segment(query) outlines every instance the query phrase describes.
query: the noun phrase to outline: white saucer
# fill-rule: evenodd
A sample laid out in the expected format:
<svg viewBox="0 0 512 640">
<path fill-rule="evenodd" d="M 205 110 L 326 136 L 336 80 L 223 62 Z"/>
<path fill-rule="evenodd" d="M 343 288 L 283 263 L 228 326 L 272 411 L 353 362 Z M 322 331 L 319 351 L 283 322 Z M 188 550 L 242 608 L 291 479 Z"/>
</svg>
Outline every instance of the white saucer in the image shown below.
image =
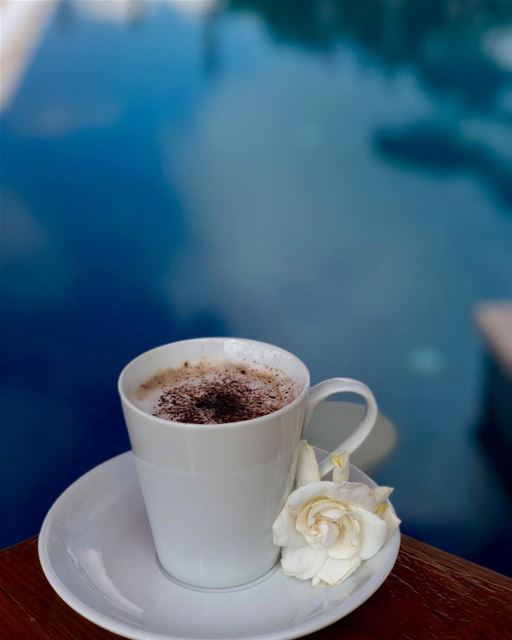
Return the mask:
<svg viewBox="0 0 512 640">
<path fill-rule="evenodd" d="M 397 530 L 381 551 L 364 564 L 340 587 L 313 588 L 310 583 L 287 577 L 277 568 L 258 581 L 244 588 L 214 592 L 197 591 L 181 586 L 165 577 L 158 565 L 131 453 L 125 453 L 106 462 L 81 477 L 58 498 L 45 519 L 39 538 L 39 557 L 44 572 L 52 587 L 67 604 L 84 617 L 104 628 L 125 637 L 140 640 L 281 640 L 300 637 L 326 626 L 343 617 L 367 600 L 385 580 L 394 565 L 400 544 L 400 534 Z M 350 479 L 374 485 L 373 481 L 353 466 Z M 327 453 L 317 449 L 317 456 L 322 459 Z"/>
</svg>

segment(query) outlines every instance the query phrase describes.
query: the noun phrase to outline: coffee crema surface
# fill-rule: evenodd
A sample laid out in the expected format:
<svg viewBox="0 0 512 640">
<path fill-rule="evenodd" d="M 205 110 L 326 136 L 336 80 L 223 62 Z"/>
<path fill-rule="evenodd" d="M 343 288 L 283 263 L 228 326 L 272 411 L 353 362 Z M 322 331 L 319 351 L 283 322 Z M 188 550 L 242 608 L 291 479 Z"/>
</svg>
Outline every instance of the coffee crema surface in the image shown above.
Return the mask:
<svg viewBox="0 0 512 640">
<path fill-rule="evenodd" d="M 266 415 L 276 411 L 293 401 L 299 394 L 302 386 L 282 371 L 278 369 L 263 366 L 204 360 L 193 364 L 186 362 L 179 368 L 171 368 L 160 370 L 139 386 L 134 400 L 138 407 L 154 416 L 177 422 L 197 424 L 221 424 L 248 420 Z"/>
</svg>

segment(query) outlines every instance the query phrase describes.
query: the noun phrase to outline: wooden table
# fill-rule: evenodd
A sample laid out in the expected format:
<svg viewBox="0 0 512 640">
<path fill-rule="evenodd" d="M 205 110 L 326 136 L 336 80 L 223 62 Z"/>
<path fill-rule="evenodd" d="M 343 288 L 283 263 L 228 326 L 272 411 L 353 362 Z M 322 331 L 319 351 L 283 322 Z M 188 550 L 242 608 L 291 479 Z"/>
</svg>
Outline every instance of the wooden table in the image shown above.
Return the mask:
<svg viewBox="0 0 512 640">
<path fill-rule="evenodd" d="M 407 537 L 403 536 L 402 545 L 396 565 L 387 581 L 364 605 L 337 623 L 308 637 L 317 639 L 370 640 L 382 639 L 439 640 L 504 640 L 512 637 L 512 580 L 503 576 Z M 37 554 L 37 539 L 33 538 L 0 552 L 0 639 L 5 640 L 104 640 L 118 637 L 97 627 L 76 614 L 55 594 L 47 582 L 40 567 Z"/>
</svg>

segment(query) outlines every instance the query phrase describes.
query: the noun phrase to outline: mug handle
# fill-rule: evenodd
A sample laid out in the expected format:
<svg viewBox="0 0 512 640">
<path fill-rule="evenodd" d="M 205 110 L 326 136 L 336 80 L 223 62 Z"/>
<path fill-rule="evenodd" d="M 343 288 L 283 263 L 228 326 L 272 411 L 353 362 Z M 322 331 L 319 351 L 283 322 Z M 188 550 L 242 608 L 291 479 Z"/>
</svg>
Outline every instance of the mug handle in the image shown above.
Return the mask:
<svg viewBox="0 0 512 640">
<path fill-rule="evenodd" d="M 327 397 L 336 393 L 345 392 L 354 393 L 363 397 L 366 401 L 367 406 L 365 415 L 360 423 L 346 440 L 341 444 L 337 448 L 333 453 L 346 453 L 350 454 L 360 446 L 370 433 L 374 426 L 378 416 L 378 409 L 376 401 L 372 392 L 366 385 L 356 380 L 348 378 L 333 378 L 321 382 L 310 389 L 305 424 L 309 423 L 318 404 Z M 334 466 L 329 455 L 320 464 L 320 476 L 323 477 L 331 471 Z"/>
</svg>

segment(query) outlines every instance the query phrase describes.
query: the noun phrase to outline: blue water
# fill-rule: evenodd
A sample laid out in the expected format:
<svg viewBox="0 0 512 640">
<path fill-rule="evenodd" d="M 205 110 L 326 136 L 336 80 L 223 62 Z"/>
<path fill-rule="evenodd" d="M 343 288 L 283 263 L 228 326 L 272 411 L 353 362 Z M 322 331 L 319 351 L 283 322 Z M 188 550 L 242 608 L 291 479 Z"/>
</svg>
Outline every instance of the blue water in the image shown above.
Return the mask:
<svg viewBox="0 0 512 640">
<path fill-rule="evenodd" d="M 119 370 L 135 355 L 157 344 L 200 335 L 239 335 L 275 343 L 296 353 L 310 366 L 314 382 L 333 375 L 357 377 L 373 388 L 383 412 L 394 422 L 400 435 L 396 451 L 376 472 L 377 480 L 396 487 L 394 501 L 408 533 L 503 571 L 512 571 L 507 541 L 512 530 L 510 498 L 475 434 L 485 394 L 482 348 L 471 318 L 476 304 L 484 300 L 512 298 L 512 66 L 503 43 L 512 37 L 512 14 L 504 4 L 499 10 L 464 2 L 453 15 L 445 2 L 397 4 L 394 10 L 384 2 L 231 2 L 196 11 L 175 3 L 129 2 L 115 12 L 106 2 L 61 2 L 45 30 L 12 101 L 1 116 L 1 319 L 0 547 L 34 534 L 53 500 L 73 480 L 95 464 L 129 448 L 115 387 Z"/>
</svg>

